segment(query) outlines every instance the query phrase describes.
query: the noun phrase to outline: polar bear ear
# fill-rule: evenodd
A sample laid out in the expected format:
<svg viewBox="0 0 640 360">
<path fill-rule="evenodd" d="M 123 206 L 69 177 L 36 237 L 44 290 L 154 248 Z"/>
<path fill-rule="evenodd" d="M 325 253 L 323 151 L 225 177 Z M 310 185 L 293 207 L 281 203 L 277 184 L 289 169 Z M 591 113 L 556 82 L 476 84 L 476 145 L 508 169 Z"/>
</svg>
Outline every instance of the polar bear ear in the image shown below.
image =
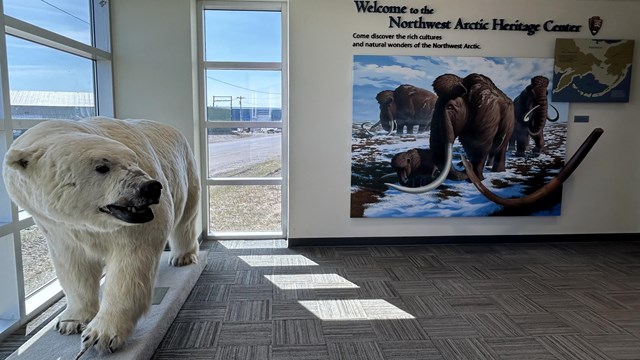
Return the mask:
<svg viewBox="0 0 640 360">
<path fill-rule="evenodd" d="M 44 149 L 33 146 L 23 149 L 11 149 L 7 152 L 5 161 L 7 165 L 19 170 L 23 170 L 26 169 L 37 161 L 41 157 L 44 152 Z"/>
</svg>

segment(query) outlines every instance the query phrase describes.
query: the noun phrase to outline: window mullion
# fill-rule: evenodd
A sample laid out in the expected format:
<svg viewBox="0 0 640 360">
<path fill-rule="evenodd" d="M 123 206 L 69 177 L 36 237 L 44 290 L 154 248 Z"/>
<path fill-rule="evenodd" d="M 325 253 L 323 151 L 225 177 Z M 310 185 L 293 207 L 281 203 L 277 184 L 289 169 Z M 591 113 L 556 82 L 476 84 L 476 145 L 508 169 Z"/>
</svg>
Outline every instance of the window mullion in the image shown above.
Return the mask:
<svg viewBox="0 0 640 360">
<path fill-rule="evenodd" d="M 19 232 L 16 228 L 17 216 L 17 210 L 11 202 L 3 182 L 0 186 L 0 221 L 2 230 L 0 234 L 0 280 L 3 285 L 3 290 L 0 294 L 0 340 L 4 339 L 12 331 L 22 324 L 22 319 L 25 315 L 25 305 L 23 285 L 21 256 L 20 249 Z M 1 36 L 0 43 L 0 112 L 2 127 L 0 141 L 0 159 L 4 159 L 5 154 L 13 139 L 12 134 L 11 114 L 9 94 L 10 94 L 8 76 L 6 36 Z M 4 29 L 6 18 L 0 14 L 0 27 Z M 4 14 L 2 1 L 0 1 L 0 13 Z"/>
<path fill-rule="evenodd" d="M 205 61 L 204 65 L 207 70 L 271 70 L 282 71 L 282 62 L 227 62 Z"/>
<path fill-rule="evenodd" d="M 96 115 L 108 116 L 112 117 L 115 116 L 112 63 L 110 59 L 97 58 L 94 64 L 94 83 Z M 94 47 L 110 54 L 111 48 L 110 19 L 110 15 L 108 3 L 103 0 L 91 0 L 90 7 L 92 15 L 92 40 Z"/>
</svg>

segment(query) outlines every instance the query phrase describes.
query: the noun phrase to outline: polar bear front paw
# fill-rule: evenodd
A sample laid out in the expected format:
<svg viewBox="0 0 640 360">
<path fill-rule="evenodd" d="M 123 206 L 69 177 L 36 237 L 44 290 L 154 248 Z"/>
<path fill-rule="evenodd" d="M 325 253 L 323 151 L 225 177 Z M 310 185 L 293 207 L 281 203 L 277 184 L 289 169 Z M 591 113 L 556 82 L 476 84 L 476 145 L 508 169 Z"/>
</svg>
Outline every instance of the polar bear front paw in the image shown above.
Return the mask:
<svg viewBox="0 0 640 360">
<path fill-rule="evenodd" d="M 169 259 L 169 265 L 174 266 L 183 266 L 188 265 L 193 263 L 197 263 L 198 257 L 197 259 L 197 255 L 195 252 L 192 252 L 181 255 L 178 256 L 172 253 Z"/>
<path fill-rule="evenodd" d="M 106 321 L 103 319 L 96 318 L 87 325 L 81 336 L 82 342 L 81 344 L 82 350 L 92 346 L 96 347 L 99 351 L 113 353 L 123 345 L 131 330 L 127 325 L 118 324 L 114 320 L 110 321 Z"/>
<path fill-rule="evenodd" d="M 84 323 L 78 320 L 68 319 L 58 320 L 55 325 L 55 330 L 59 332 L 60 334 L 65 335 L 69 335 L 79 333 L 83 331 L 86 327 L 86 323 Z"/>
<path fill-rule="evenodd" d="M 86 310 L 82 311 L 78 310 L 74 311 L 70 309 L 66 309 L 60 316 L 57 321 L 55 325 L 55 330 L 64 335 L 69 335 L 79 333 L 83 331 L 86 327 L 86 325 L 95 315 L 97 311 L 92 311 Z"/>
</svg>

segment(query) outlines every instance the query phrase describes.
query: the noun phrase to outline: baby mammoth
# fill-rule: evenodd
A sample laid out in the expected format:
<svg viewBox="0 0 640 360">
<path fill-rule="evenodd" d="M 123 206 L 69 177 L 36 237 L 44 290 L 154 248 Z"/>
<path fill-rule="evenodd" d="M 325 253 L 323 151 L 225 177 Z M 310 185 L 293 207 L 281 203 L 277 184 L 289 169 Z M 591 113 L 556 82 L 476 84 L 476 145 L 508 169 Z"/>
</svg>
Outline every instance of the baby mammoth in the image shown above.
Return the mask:
<svg viewBox="0 0 640 360">
<path fill-rule="evenodd" d="M 433 152 L 429 149 L 423 149 L 416 148 L 403 152 L 395 154 L 391 161 L 391 165 L 397 173 L 400 182 L 403 186 L 414 187 L 423 186 L 429 183 L 433 180 L 433 176 L 436 169 L 433 159 Z"/>
</svg>

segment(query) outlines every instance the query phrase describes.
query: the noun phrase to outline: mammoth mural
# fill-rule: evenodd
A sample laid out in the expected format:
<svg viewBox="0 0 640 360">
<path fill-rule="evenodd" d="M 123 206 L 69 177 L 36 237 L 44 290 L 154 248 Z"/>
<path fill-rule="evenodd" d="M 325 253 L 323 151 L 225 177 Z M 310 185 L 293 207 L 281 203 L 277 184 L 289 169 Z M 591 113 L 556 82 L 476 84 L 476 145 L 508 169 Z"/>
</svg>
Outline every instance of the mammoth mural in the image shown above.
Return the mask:
<svg viewBox="0 0 640 360">
<path fill-rule="evenodd" d="M 437 96 L 433 93 L 427 90 L 408 84 L 399 85 L 395 90 L 385 90 L 380 92 L 376 95 L 376 99 L 379 104 L 380 110 L 379 121 L 368 128 L 369 123 L 362 124 L 362 128 L 368 132 L 379 126 L 390 133 L 395 132 L 401 134 L 405 132 L 412 135 L 414 126 L 418 125 L 418 132 L 424 132 L 429 128 Z"/>
<path fill-rule="evenodd" d="M 456 138 L 460 141 L 471 163 L 472 170 L 479 179 L 484 179 L 483 172 L 485 165 L 492 166 L 492 171 L 497 172 L 505 171 L 506 152 L 509 139 L 512 133 L 514 124 L 514 112 L 512 100 L 507 96 L 486 76 L 474 73 L 462 78 L 454 74 L 445 74 L 436 78 L 433 83 L 434 90 L 438 97 L 433 115 L 429 142 L 434 164 L 441 171 L 437 178 L 428 185 L 417 187 L 406 187 L 387 183 L 387 185 L 404 192 L 421 193 L 435 189 L 447 179 L 461 180 L 467 178 L 466 174 L 457 170 L 452 167 L 453 145 Z"/>
<path fill-rule="evenodd" d="M 559 216 L 571 206 L 562 194 L 571 184 L 567 179 L 578 174 L 576 168 L 589 161 L 587 152 L 597 152 L 597 144 L 588 150 L 602 130 L 597 129 L 576 153 L 581 140 L 573 149 L 569 147 L 570 123 L 565 119 L 571 104 L 551 102 L 554 59 L 549 57 L 502 57 L 366 55 L 353 55 L 352 97 L 350 217 L 355 218 L 432 218 L 529 216 L 542 217 Z M 504 172 L 489 172 L 500 163 L 500 150 L 490 152 L 484 165 L 482 181 L 476 174 L 480 173 L 466 154 L 481 142 L 481 135 L 467 130 L 480 117 L 470 103 L 471 85 L 478 80 L 466 76 L 475 71 L 492 80 L 512 101 L 513 133 L 505 137 L 508 146 Z M 392 130 L 389 125 L 385 131 L 379 123 L 373 136 L 362 129 L 362 122 L 369 121 L 367 128 L 378 121 L 380 110 L 375 98 L 378 91 L 387 90 L 387 99 L 392 100 L 395 88 L 401 84 L 411 84 L 438 93 L 435 78 L 445 73 L 458 84 L 457 91 L 442 91 L 439 95 L 447 98 L 436 102 L 432 119 L 432 130 L 416 136 L 417 126 L 413 128 L 414 136 L 384 136 Z M 541 155 L 534 157 L 536 119 L 541 118 L 544 122 L 540 147 Z M 521 141 L 526 158 L 514 156 L 518 142 L 518 132 L 527 136 Z M 464 121 L 444 121 L 453 118 L 454 111 L 465 112 Z M 446 133 L 453 134 L 452 154 L 447 151 Z M 406 74 L 418 71 L 423 80 L 406 80 Z M 393 186 L 409 189 L 413 194 L 396 190 Z M 394 101 L 390 118 L 397 119 Z M 396 84 L 391 86 L 374 88 L 379 83 Z M 496 91 L 486 86 L 487 96 Z M 592 163 L 585 175 L 596 169 Z M 593 130 L 589 128 L 582 140 Z M 432 131 L 434 137 L 427 140 Z"/>
<path fill-rule="evenodd" d="M 514 100 L 514 108 L 516 121 L 513 133 L 509 141 L 509 149 L 516 149 L 515 155 L 519 157 L 524 156 L 529 144 L 531 137 L 534 141 L 534 146 L 532 150 L 534 156 L 538 156 L 544 149 L 544 135 L 543 130 L 547 120 L 554 122 L 558 120 L 559 116 L 559 112 L 553 105 L 549 104 L 547 99 L 549 80 L 543 76 L 535 76 L 531 78 L 531 84 L 526 87 Z M 556 115 L 552 118 L 548 118 L 548 106 L 554 109 Z"/>
</svg>

